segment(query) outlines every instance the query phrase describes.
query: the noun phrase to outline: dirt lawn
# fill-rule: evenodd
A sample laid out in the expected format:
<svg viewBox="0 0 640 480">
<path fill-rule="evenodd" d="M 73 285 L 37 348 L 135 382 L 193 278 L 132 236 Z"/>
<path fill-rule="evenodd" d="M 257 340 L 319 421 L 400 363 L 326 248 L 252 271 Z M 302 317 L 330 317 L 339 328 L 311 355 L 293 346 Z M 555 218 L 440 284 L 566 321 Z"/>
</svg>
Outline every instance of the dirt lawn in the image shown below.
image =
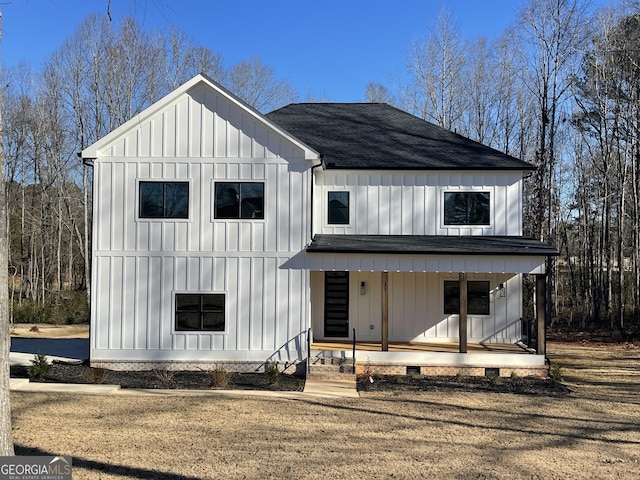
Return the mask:
<svg viewBox="0 0 640 480">
<path fill-rule="evenodd" d="M 14 436 L 17 454 L 60 454 L 73 456 L 73 479 L 208 479 L 325 478 L 534 479 L 640 479 L 640 349 L 635 347 L 549 343 L 550 358 L 561 366 L 572 392 L 567 398 L 489 393 L 426 392 L 417 394 L 363 393 L 360 399 L 331 400 L 308 398 L 297 400 L 214 395 L 206 396 L 101 396 L 30 393 L 12 393 Z"/>
</svg>

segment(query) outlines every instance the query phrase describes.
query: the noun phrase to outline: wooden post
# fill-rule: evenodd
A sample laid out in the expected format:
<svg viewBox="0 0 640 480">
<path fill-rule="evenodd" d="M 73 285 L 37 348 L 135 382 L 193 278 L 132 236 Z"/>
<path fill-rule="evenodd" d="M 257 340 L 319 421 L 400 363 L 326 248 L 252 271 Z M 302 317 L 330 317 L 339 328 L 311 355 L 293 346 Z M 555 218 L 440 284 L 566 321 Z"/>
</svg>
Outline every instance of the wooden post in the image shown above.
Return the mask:
<svg viewBox="0 0 640 480">
<path fill-rule="evenodd" d="M 467 339 L 468 335 L 467 328 L 467 274 L 461 272 L 459 275 L 459 353 L 467 353 Z"/>
<path fill-rule="evenodd" d="M 536 288 L 535 292 L 536 310 L 536 326 L 537 332 L 536 351 L 538 355 L 546 355 L 546 294 L 547 296 L 546 287 L 546 275 L 536 275 Z"/>
<path fill-rule="evenodd" d="M 382 307 L 381 330 L 381 347 L 382 351 L 388 351 L 388 336 L 389 332 L 388 319 L 388 272 L 382 272 L 382 302 L 381 309 Z"/>
</svg>

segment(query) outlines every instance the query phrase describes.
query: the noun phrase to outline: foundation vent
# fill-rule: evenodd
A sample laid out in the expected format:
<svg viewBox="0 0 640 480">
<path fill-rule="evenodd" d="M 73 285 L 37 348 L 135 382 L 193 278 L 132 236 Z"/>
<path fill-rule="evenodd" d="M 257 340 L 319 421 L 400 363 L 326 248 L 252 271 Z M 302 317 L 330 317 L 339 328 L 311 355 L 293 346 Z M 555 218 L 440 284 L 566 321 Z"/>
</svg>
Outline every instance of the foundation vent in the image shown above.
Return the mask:
<svg viewBox="0 0 640 480">
<path fill-rule="evenodd" d="M 485 377 L 489 377 L 490 378 L 495 377 L 499 377 L 500 375 L 500 369 L 498 368 L 485 368 Z"/>
</svg>

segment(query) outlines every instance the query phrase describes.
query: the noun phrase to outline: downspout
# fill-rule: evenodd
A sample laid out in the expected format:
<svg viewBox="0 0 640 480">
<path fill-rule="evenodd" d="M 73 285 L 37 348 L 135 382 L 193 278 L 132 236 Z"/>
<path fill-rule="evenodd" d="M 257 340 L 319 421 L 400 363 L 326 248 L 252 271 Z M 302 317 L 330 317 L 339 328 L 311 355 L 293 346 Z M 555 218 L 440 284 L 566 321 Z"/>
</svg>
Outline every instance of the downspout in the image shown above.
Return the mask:
<svg viewBox="0 0 640 480">
<path fill-rule="evenodd" d="M 94 167 L 94 158 L 83 158 L 81 157 L 81 153 L 76 154 L 81 158 L 83 165 L 92 168 Z"/>
<path fill-rule="evenodd" d="M 324 166 L 324 155 L 320 154 L 320 163 L 312 166 L 311 171 L 311 189 L 310 194 L 311 198 L 310 213 L 310 237 L 309 244 L 313 240 L 314 224 L 314 181 L 314 172 L 316 168 Z"/>
<path fill-rule="evenodd" d="M 312 165 L 311 172 L 310 201 L 311 201 L 310 208 L 310 231 L 309 244 L 313 241 L 314 224 L 313 220 L 314 218 L 313 211 L 314 213 L 314 173 L 315 169 L 324 165 L 324 156 L 320 153 L 320 164 Z M 311 347 L 313 339 L 312 338 L 312 328 L 308 328 L 307 333 L 307 374 L 311 374 Z M 312 322 L 311 317 L 308 321 Z"/>
</svg>

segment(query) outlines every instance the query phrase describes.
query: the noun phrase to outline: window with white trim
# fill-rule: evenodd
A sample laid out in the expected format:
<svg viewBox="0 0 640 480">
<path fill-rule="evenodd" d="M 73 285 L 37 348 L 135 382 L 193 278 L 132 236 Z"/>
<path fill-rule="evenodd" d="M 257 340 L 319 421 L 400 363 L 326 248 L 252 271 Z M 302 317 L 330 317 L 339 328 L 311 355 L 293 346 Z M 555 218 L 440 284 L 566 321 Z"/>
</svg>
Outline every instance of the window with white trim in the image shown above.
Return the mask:
<svg viewBox="0 0 640 480">
<path fill-rule="evenodd" d="M 186 293 L 177 293 L 175 296 L 175 331 L 208 331 L 221 332 L 225 331 L 225 294 L 208 294 Z"/>
<path fill-rule="evenodd" d="M 144 181 L 139 181 L 139 218 L 188 218 L 189 214 L 189 182 Z"/>
<path fill-rule="evenodd" d="M 214 213 L 216 219 L 264 219 L 264 182 L 215 182 L 215 204 Z"/>
<path fill-rule="evenodd" d="M 490 225 L 490 192 L 444 192 L 444 225 Z"/>
<path fill-rule="evenodd" d="M 328 213 L 327 224 L 349 224 L 350 211 L 349 210 L 349 198 L 350 196 L 348 191 L 328 191 Z"/>
</svg>

